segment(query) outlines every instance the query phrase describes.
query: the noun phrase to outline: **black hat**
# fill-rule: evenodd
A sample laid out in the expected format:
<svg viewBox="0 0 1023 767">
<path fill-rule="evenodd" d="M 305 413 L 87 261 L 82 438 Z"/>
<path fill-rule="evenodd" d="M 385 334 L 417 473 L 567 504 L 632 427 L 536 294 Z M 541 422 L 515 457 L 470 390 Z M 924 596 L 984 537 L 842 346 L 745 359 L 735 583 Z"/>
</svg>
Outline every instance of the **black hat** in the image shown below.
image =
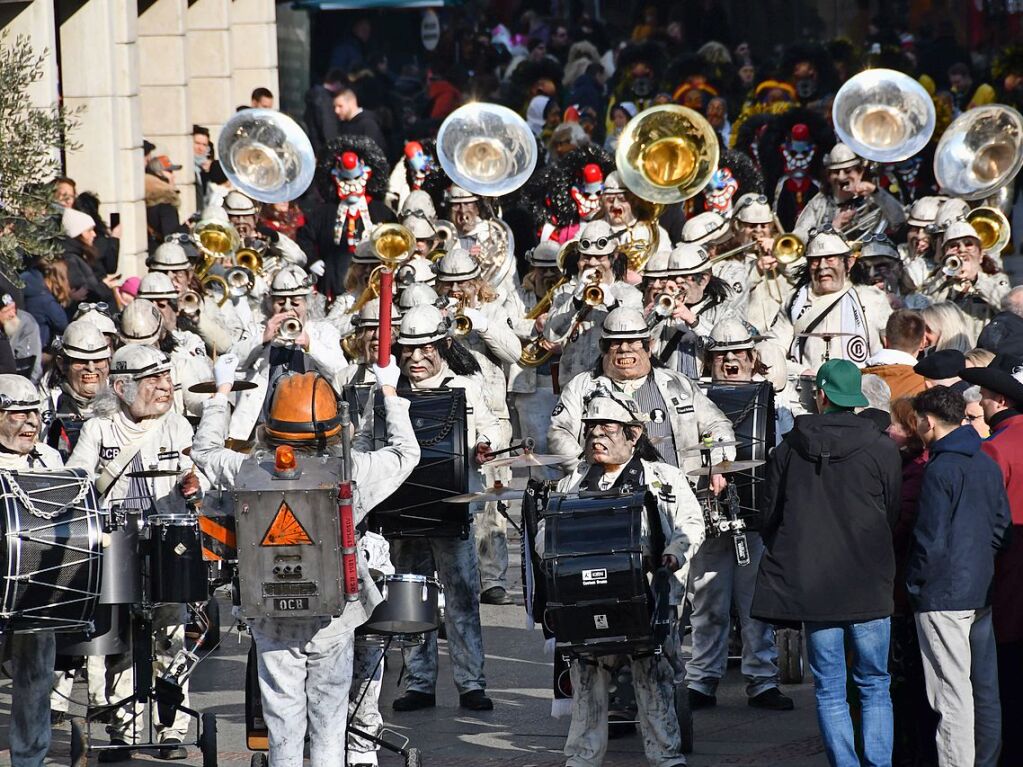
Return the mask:
<svg viewBox="0 0 1023 767">
<path fill-rule="evenodd" d="M 990 390 L 1006 397 L 1014 402 L 1018 406 L 1023 405 L 1023 358 L 1017 356 L 1005 354 L 998 354 L 987 367 L 976 367 L 963 369 L 959 375 L 963 380 Z"/>
<path fill-rule="evenodd" d="M 143 140 L 143 145 L 144 155 L 150 153 L 156 149 L 156 145 L 152 143 L 147 140 Z"/>
<path fill-rule="evenodd" d="M 913 371 L 925 378 L 933 380 L 940 380 L 959 377 L 959 373 L 965 366 L 966 356 L 960 351 L 952 349 L 947 349 L 935 352 L 925 357 L 914 366 Z"/>
</svg>

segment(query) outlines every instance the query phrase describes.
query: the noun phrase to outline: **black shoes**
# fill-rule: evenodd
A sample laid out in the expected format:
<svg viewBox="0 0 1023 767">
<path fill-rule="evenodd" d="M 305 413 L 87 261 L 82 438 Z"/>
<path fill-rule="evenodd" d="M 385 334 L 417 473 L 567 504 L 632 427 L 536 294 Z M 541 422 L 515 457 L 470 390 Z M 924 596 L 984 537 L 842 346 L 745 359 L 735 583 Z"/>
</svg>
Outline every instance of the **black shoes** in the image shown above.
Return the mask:
<svg viewBox="0 0 1023 767">
<path fill-rule="evenodd" d="M 494 709 L 493 701 L 485 695 L 484 690 L 473 690 L 460 695 L 460 707 L 474 711 L 490 711 Z"/>
<path fill-rule="evenodd" d="M 161 743 L 161 747 L 155 756 L 162 760 L 177 760 L 186 759 L 188 755 L 186 750 L 181 744 L 181 740 L 174 738 L 169 738 Z"/>
<path fill-rule="evenodd" d="M 759 694 L 748 699 L 748 706 L 778 711 L 788 711 L 794 709 L 794 702 L 790 697 L 786 696 L 777 688 L 771 688 Z"/>
<path fill-rule="evenodd" d="M 688 692 L 690 709 L 694 711 L 696 710 L 710 708 L 716 706 L 717 701 L 715 695 L 708 695 L 689 687 Z"/>
<path fill-rule="evenodd" d="M 503 587 L 497 586 L 483 591 L 480 596 L 480 602 L 484 604 L 497 605 L 509 605 L 514 604 L 513 600 Z"/>
<path fill-rule="evenodd" d="M 125 748 L 120 748 L 111 750 L 100 750 L 97 761 L 104 764 L 128 761 L 133 758 L 133 750 Z M 109 745 L 116 746 L 128 746 L 127 742 L 122 739 L 112 738 Z"/>
<path fill-rule="evenodd" d="M 398 698 L 393 701 L 392 706 L 393 710 L 402 712 L 407 711 L 413 711 L 433 707 L 435 707 L 436 703 L 435 695 L 412 690 L 406 692 L 404 696 Z"/>
</svg>

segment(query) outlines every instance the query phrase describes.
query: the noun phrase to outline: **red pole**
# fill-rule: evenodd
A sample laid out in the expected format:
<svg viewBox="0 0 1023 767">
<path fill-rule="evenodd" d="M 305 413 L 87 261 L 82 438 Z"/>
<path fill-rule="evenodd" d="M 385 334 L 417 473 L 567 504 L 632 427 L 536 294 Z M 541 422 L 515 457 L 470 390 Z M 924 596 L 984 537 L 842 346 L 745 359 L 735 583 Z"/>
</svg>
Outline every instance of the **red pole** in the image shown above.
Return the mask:
<svg viewBox="0 0 1023 767">
<path fill-rule="evenodd" d="M 353 509 L 352 486 L 350 481 L 340 483 L 339 492 L 339 508 L 342 554 L 342 565 L 343 587 L 345 600 L 349 602 L 357 601 L 359 597 L 359 590 L 357 560 L 357 550 Z"/>
<path fill-rule="evenodd" d="M 378 331 L 379 345 L 377 363 L 380 367 L 385 367 L 390 363 L 391 345 L 393 286 L 393 271 L 384 268 L 380 275 L 380 289 L 379 293 L 380 309 L 379 327 Z"/>
</svg>

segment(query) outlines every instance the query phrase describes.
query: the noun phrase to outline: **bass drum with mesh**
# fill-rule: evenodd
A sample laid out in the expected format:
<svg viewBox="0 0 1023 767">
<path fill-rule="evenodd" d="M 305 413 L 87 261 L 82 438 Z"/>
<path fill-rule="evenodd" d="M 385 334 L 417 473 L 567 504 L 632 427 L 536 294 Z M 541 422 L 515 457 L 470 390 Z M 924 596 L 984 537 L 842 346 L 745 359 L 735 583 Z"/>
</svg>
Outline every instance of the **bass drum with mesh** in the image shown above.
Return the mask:
<svg viewBox="0 0 1023 767">
<path fill-rule="evenodd" d="M 443 504 L 442 498 L 467 493 L 469 477 L 469 449 L 467 445 L 467 410 L 464 390 L 457 388 L 441 388 L 425 390 L 400 390 L 399 394 L 410 402 L 409 416 L 421 450 L 420 461 L 410 476 L 398 490 L 379 504 L 369 515 L 369 528 L 389 538 L 444 537 L 467 537 L 470 529 L 469 504 Z M 374 450 L 387 446 L 385 413 L 382 395 L 378 393 L 373 404 Z M 353 412 L 363 413 L 367 402 L 366 390 L 359 386 L 345 386 L 344 395 Z"/>
<path fill-rule="evenodd" d="M 91 627 L 101 588 L 103 523 L 91 478 L 81 469 L 35 471 L 0 471 L 3 511 L 0 517 L 0 532 L 4 536 L 0 548 L 0 576 L 3 580 L 0 595 L 0 629 L 22 632 L 49 630 L 77 632 Z"/>
</svg>

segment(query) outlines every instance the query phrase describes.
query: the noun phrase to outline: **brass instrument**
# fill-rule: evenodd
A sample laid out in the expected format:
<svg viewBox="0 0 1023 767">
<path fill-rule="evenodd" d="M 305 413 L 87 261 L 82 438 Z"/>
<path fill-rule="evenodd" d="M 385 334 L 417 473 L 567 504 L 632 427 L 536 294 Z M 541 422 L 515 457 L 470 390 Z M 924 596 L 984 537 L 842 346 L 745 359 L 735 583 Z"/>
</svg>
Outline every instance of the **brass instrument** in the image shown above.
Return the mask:
<svg viewBox="0 0 1023 767">
<path fill-rule="evenodd" d="M 302 196 L 312 181 L 316 165 L 315 155 L 310 141 L 298 124 L 284 113 L 266 109 L 245 109 L 234 114 L 221 129 L 217 145 L 218 156 L 225 174 L 234 187 L 258 201 L 266 203 L 288 202 Z"/>
<path fill-rule="evenodd" d="M 464 314 L 465 304 L 465 299 L 456 301 L 453 299 L 449 299 L 448 306 L 449 311 L 454 309 L 454 314 L 451 320 L 451 329 L 453 337 L 463 338 L 469 335 L 473 329 L 473 324 L 471 319 Z"/>
<path fill-rule="evenodd" d="M 178 299 L 178 312 L 191 317 L 198 315 L 201 309 L 202 301 L 202 297 L 196 291 L 188 290 L 180 295 Z"/>
<path fill-rule="evenodd" d="M 649 260 L 659 248 L 660 242 L 660 233 L 658 219 L 664 208 L 662 204 L 653 204 L 649 218 L 639 220 L 628 229 L 631 236 L 635 227 L 641 224 L 645 225 L 649 233 L 649 239 L 632 239 L 627 243 L 620 246 L 620 250 L 626 257 L 629 269 L 640 274 Z"/>
<path fill-rule="evenodd" d="M 409 229 L 399 224 L 393 223 L 387 223 L 376 226 L 370 235 L 375 254 L 386 268 L 393 270 L 414 253 L 416 242 L 415 237 Z"/>
<path fill-rule="evenodd" d="M 793 233 L 785 233 L 775 238 L 772 250 L 772 256 L 781 264 L 783 268 L 787 268 L 804 257 L 805 251 L 805 244 L 799 236 Z"/>
<path fill-rule="evenodd" d="M 257 238 L 245 238 L 242 242 L 241 247 L 235 252 L 234 261 L 236 265 L 247 269 L 254 275 L 262 273 L 264 264 L 264 256 L 269 246 L 265 241 Z"/>
<path fill-rule="evenodd" d="M 226 282 L 228 293 L 232 298 L 239 298 L 248 295 L 255 285 L 255 275 L 247 268 L 243 266 L 236 266 L 228 269 L 223 279 Z"/>
<path fill-rule="evenodd" d="M 367 280 L 367 285 L 347 313 L 357 313 L 370 301 L 379 298 L 381 275 L 385 267 L 383 266 L 377 266 L 371 272 Z"/>
<path fill-rule="evenodd" d="M 832 115 L 835 131 L 840 140 L 859 156 L 876 163 L 897 163 L 912 157 L 926 146 L 935 131 L 936 114 L 933 100 L 921 84 L 909 76 L 894 70 L 880 68 L 866 70 L 848 79 L 838 91 L 833 102 Z"/>
<path fill-rule="evenodd" d="M 195 269 L 196 275 L 201 280 L 212 266 L 215 260 L 224 258 L 229 256 L 239 249 L 241 241 L 236 228 L 229 223 L 214 219 L 206 219 L 197 223 L 192 231 L 193 240 L 197 243 L 199 251 L 204 257 L 204 263 Z"/>
<path fill-rule="evenodd" d="M 347 359 L 351 362 L 358 362 L 360 356 L 354 345 L 356 341 L 356 334 L 353 332 L 343 337 L 341 341 L 341 347 Z"/>
<path fill-rule="evenodd" d="M 228 301 L 231 296 L 230 287 L 224 277 L 217 275 L 209 275 L 200 281 L 204 293 L 208 295 L 216 302 L 218 307 L 222 306 Z"/>
<path fill-rule="evenodd" d="M 670 104 L 651 107 L 631 118 L 620 137 L 616 152 L 616 165 L 623 184 L 636 196 L 651 203 L 670 204 L 680 202 L 696 195 L 704 188 L 717 168 L 719 157 L 718 141 L 714 130 L 702 115 L 685 107 Z"/>
<path fill-rule="evenodd" d="M 941 272 L 945 277 L 952 278 L 956 277 L 963 266 L 963 262 L 961 258 L 955 255 L 949 255 L 943 262 L 941 266 Z"/>
<path fill-rule="evenodd" d="M 496 104 L 481 102 L 471 102 L 456 109 L 441 123 L 436 140 L 436 150 L 438 162 L 454 183 L 475 194 L 487 197 L 498 197 L 511 193 L 523 185 L 533 173 L 538 157 L 536 141 L 526 121 L 512 110 Z"/>
<path fill-rule="evenodd" d="M 296 317 L 287 317 L 279 324 L 277 332 L 277 338 L 286 342 L 294 342 L 300 337 L 303 331 L 303 323 Z"/>
<path fill-rule="evenodd" d="M 438 219 L 433 223 L 436 231 L 437 244 L 435 248 L 443 253 L 450 251 L 458 241 L 456 228 L 452 222 L 445 220 Z"/>
<path fill-rule="evenodd" d="M 1002 252 L 1011 239 L 1011 226 L 1005 214 L 996 207 L 981 206 L 973 209 L 966 215 L 966 221 L 971 224 L 976 231 L 981 241 L 981 250 L 985 253 L 990 253 L 996 256 Z"/>
<path fill-rule="evenodd" d="M 980 200 L 996 194 L 1003 187 L 1010 183 L 1023 166 L 1023 116 L 1013 108 L 998 104 L 990 104 L 969 109 L 953 121 L 942 135 L 934 154 L 934 172 L 943 194 L 968 200 Z"/>
<path fill-rule="evenodd" d="M 553 352 L 544 348 L 541 344 L 542 336 L 538 336 L 523 342 L 523 346 L 518 363 L 524 367 L 537 367 L 549 360 Z M 525 319 L 534 321 L 547 312 L 551 307 L 555 293 L 570 280 L 567 276 L 562 276 L 537 303 L 533 308 L 526 313 Z M 562 247 L 562 252 L 569 246 L 567 245 Z"/>
<path fill-rule="evenodd" d="M 604 292 L 600 284 L 600 275 L 598 271 L 591 279 L 589 285 L 583 290 L 583 302 L 591 309 L 600 306 L 604 303 Z"/>
<path fill-rule="evenodd" d="M 677 306 L 676 299 L 674 295 L 667 293 L 662 293 L 655 298 L 652 309 L 646 320 L 648 327 L 652 328 L 662 321 L 672 316 Z"/>
<path fill-rule="evenodd" d="M 713 264 L 759 248 L 759 242 L 756 240 L 751 240 L 750 242 L 740 245 L 718 254 L 708 259 L 708 264 Z"/>
</svg>

